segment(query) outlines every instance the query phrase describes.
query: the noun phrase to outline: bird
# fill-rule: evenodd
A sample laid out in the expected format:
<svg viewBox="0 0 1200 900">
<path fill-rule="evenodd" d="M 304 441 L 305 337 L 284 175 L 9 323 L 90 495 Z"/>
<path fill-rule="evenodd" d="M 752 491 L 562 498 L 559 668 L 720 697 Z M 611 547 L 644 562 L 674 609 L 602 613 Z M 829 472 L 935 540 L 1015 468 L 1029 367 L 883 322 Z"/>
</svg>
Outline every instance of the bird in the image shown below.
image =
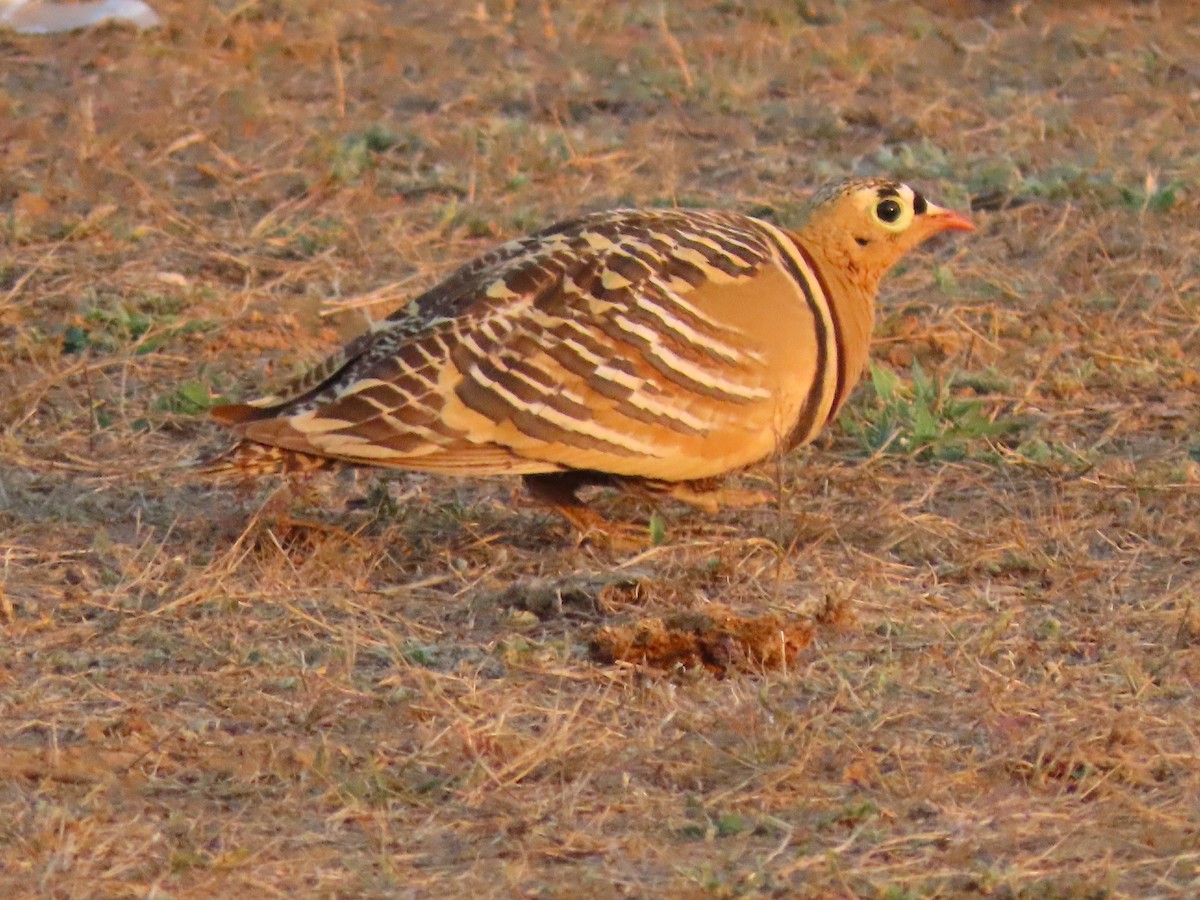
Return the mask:
<svg viewBox="0 0 1200 900">
<path fill-rule="evenodd" d="M 160 20 L 151 8 L 141 0 L 94 0 L 68 4 L 35 0 L 0 0 L 0 29 L 9 29 L 21 34 L 50 34 L 78 30 L 111 22 L 128 23 L 142 31 L 159 27 Z"/>
<path fill-rule="evenodd" d="M 531 496 L 554 509 L 583 534 L 611 532 L 612 526 L 577 495 L 582 487 L 603 484 L 654 498 L 668 495 L 704 510 L 759 502 L 764 494 L 721 487 L 723 477 L 809 442 L 838 415 L 867 364 L 879 281 L 904 254 L 939 232 L 975 230 L 968 217 L 932 203 L 907 184 L 880 177 L 845 179 L 812 192 L 792 230 L 740 212 L 684 208 L 626 208 L 588 213 L 511 241 L 470 261 L 278 392 L 248 402 L 213 406 L 210 414 L 240 441 L 204 465 L 208 473 L 250 476 L 363 466 L 465 476 L 520 475 Z"/>
</svg>

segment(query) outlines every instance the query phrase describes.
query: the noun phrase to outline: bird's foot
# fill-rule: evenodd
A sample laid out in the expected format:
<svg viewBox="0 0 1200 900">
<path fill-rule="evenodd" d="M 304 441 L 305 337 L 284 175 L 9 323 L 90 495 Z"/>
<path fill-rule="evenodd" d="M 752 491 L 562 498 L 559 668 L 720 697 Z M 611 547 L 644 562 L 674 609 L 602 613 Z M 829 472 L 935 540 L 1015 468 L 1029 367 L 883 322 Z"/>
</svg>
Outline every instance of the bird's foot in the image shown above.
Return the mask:
<svg viewBox="0 0 1200 900">
<path fill-rule="evenodd" d="M 701 510 L 709 514 L 717 514 L 722 507 L 744 508 L 763 505 L 774 499 L 774 493 L 770 491 L 722 487 L 718 488 L 709 487 L 703 483 L 681 482 L 666 487 L 664 491 L 668 496 Z"/>
<path fill-rule="evenodd" d="M 551 508 L 568 522 L 577 532 L 578 542 L 595 544 L 619 551 L 631 551 L 645 549 L 651 542 L 648 528 L 631 523 L 617 522 L 610 522 L 594 511 L 582 505 L 570 505 L 550 504 Z"/>
<path fill-rule="evenodd" d="M 578 533 L 580 543 L 586 541 L 603 545 L 615 550 L 633 550 L 645 548 L 650 542 L 649 530 L 644 526 L 611 522 L 584 504 L 576 495 L 578 488 L 591 482 L 586 473 L 551 473 L 543 475 L 525 476 L 525 484 L 530 495 L 562 516 Z"/>
</svg>

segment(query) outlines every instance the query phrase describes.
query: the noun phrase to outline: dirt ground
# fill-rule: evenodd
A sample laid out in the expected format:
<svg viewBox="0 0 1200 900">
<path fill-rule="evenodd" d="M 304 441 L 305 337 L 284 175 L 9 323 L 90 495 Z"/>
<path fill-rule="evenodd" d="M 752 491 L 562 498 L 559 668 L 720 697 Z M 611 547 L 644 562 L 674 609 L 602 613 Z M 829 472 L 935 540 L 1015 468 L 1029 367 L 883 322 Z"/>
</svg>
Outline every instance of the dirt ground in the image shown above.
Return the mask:
<svg viewBox="0 0 1200 900">
<path fill-rule="evenodd" d="M 1200 403 L 1200 20 L 1187 2 L 1005 0 L 586 3 L 525 0 L 425 3 L 156 0 L 166 28 L 0 39 L 0 889 L 3 897 L 762 896 L 766 897 L 1200 897 Z M 595 504 L 608 518 L 646 523 L 646 549 L 626 553 L 585 542 L 505 481 L 356 473 L 315 477 L 290 498 L 273 482 L 216 485 L 194 477 L 188 463 L 227 444 L 203 413 L 214 397 L 247 397 L 298 372 L 453 266 L 503 240 L 580 211 L 625 204 L 700 205 L 747 210 L 785 224 L 813 185 L 850 173 L 895 175 L 977 220 L 978 232 L 935 241 L 884 281 L 874 371 L 835 427 L 814 446 L 739 476 L 741 486 L 779 491 L 780 504 L 710 515 L 601 494 Z M 693 655 L 620 654 L 674 628 Z M 728 665 L 732 633 L 781 639 Z"/>
</svg>

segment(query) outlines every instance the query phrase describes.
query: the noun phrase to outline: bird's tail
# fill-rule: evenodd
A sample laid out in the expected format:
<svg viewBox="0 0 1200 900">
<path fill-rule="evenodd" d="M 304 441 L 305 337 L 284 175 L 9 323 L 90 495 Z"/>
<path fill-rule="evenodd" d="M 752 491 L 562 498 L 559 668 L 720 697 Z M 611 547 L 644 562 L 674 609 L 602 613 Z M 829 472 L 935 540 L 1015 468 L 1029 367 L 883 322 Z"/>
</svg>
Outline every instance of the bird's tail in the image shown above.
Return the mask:
<svg viewBox="0 0 1200 900">
<path fill-rule="evenodd" d="M 220 478 L 249 478 L 274 474 L 305 474 L 344 468 L 346 464 L 339 460 L 316 456 L 247 440 L 243 440 L 224 452 L 212 457 L 198 461 L 196 468 L 198 474 Z"/>
</svg>

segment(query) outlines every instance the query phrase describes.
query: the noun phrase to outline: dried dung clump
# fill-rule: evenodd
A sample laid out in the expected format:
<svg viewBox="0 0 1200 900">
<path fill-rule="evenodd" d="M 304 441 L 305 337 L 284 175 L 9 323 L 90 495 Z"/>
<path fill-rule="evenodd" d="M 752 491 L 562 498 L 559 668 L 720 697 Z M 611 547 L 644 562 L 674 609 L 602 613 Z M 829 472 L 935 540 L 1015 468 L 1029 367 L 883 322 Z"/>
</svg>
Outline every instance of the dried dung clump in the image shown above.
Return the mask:
<svg viewBox="0 0 1200 900">
<path fill-rule="evenodd" d="M 723 676 L 731 670 L 752 671 L 787 668 L 798 653 L 812 642 L 813 626 L 805 621 L 790 620 L 774 614 L 755 617 L 740 616 L 726 609 L 708 613 L 689 611 L 661 618 L 645 618 L 632 625 L 606 627 L 598 630 L 589 644 L 592 657 L 603 663 L 628 663 L 663 670 L 703 668 L 716 676 Z"/>
</svg>

